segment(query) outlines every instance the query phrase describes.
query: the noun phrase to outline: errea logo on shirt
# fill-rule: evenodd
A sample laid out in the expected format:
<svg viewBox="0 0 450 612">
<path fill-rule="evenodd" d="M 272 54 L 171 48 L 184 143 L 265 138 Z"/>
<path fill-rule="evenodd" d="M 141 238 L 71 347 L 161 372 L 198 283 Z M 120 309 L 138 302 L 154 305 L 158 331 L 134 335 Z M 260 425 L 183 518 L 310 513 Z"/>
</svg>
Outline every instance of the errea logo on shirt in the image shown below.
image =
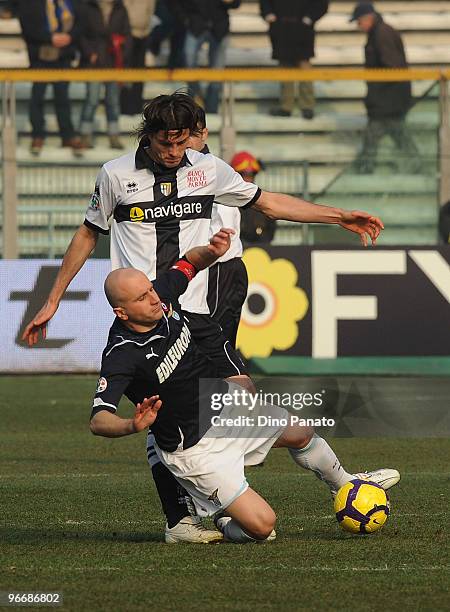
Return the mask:
<svg viewBox="0 0 450 612">
<path fill-rule="evenodd" d="M 132 181 L 127 181 L 125 185 L 126 191 L 127 194 L 134 193 L 135 193 L 139 190 L 138 185 L 135 181 L 131 180 Z"/>
</svg>

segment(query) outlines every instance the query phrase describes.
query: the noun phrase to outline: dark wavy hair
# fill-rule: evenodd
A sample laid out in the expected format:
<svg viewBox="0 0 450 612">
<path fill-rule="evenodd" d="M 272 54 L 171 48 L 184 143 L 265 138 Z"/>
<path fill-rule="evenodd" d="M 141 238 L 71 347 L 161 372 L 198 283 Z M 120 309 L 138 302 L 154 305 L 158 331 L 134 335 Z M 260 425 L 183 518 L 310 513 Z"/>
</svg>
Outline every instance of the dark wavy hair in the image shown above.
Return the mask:
<svg viewBox="0 0 450 612">
<path fill-rule="evenodd" d="M 142 120 L 136 131 L 137 138 L 140 140 L 146 136 L 152 135 L 159 131 L 164 131 L 167 137 L 167 132 L 172 131 L 178 132 L 175 136 L 179 136 L 184 129 L 189 129 L 191 135 L 199 135 L 201 131 L 200 125 L 204 124 L 205 118 L 204 111 L 194 100 L 191 96 L 185 93 L 177 92 L 169 95 L 162 95 L 158 96 L 145 105 L 142 114 Z"/>
</svg>

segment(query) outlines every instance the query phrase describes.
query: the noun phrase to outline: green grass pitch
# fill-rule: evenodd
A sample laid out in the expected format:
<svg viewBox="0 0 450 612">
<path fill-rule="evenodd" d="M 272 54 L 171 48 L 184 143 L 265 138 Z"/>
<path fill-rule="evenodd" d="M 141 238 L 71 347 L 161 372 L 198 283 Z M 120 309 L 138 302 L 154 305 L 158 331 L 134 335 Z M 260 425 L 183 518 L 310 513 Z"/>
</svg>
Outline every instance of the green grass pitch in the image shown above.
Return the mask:
<svg viewBox="0 0 450 612">
<path fill-rule="evenodd" d="M 115 440 L 93 437 L 88 430 L 90 403 L 95 383 L 95 377 L 44 376 L 40 377 L 0 377 L 0 410 L 1 428 L 0 465 L 0 591 L 63 591 L 65 610 L 131 611 L 152 609 L 156 612 L 186 610 L 395 610 L 450 610 L 450 481 L 449 470 L 450 448 L 449 439 L 340 439 L 331 441 L 347 469 L 354 471 L 385 466 L 397 467 L 403 474 L 402 482 L 391 492 L 392 514 L 387 524 L 379 533 L 369 536 L 351 536 L 339 530 L 326 486 L 295 466 L 285 450 L 273 450 L 263 467 L 249 470 L 248 481 L 271 502 L 278 515 L 277 542 L 265 545 L 168 546 L 162 540 L 164 522 L 145 456 L 145 434 Z M 126 405 L 121 415 L 129 414 Z"/>
</svg>

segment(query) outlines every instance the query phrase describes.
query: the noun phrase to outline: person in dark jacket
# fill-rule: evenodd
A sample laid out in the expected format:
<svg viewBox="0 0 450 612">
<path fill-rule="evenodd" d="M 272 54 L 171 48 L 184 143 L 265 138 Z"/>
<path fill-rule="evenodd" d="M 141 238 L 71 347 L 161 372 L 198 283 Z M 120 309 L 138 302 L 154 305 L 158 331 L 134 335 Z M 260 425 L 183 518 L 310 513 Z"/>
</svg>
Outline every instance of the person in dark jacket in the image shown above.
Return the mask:
<svg viewBox="0 0 450 612">
<path fill-rule="evenodd" d="M 408 172 L 416 172 L 420 170 L 421 164 L 417 148 L 405 124 L 406 116 L 412 104 L 411 82 L 368 82 L 365 103 L 368 119 L 362 151 L 356 162 L 356 168 L 359 173 L 373 173 L 375 165 L 379 141 L 386 134 L 390 135 L 399 151 L 398 161 L 399 169 Z M 400 33 L 383 21 L 382 16 L 376 12 L 372 3 L 362 2 L 355 6 L 350 22 L 356 21 L 359 29 L 368 35 L 365 50 L 365 68 L 408 68 L 406 56 Z"/>
<path fill-rule="evenodd" d="M 76 3 L 71 0 L 55 0 L 51 2 L 44 0 L 16 0 L 14 4 L 20 23 L 23 37 L 27 46 L 30 68 L 61 69 L 69 69 L 75 54 L 75 50 L 80 31 L 79 17 Z M 81 152 L 81 140 L 76 136 L 71 117 L 71 102 L 69 96 L 69 82 L 54 82 L 53 86 L 55 110 L 63 147 L 72 147 L 73 152 L 77 155 Z M 33 83 L 29 107 L 29 116 L 32 128 L 32 138 L 30 150 L 33 155 L 39 155 L 44 144 L 46 134 L 45 115 L 45 95 L 48 83 L 43 81 Z"/>
<path fill-rule="evenodd" d="M 82 34 L 80 38 L 81 58 L 80 66 L 84 67 L 107 68 L 122 68 L 127 67 L 131 48 L 131 34 L 128 14 L 122 0 L 86 0 L 82 6 L 81 17 Z M 106 82 L 105 87 L 105 102 L 107 121 L 107 129 L 111 148 L 118 149 L 124 149 L 119 137 L 120 95 L 118 82 Z M 88 148 L 93 147 L 92 138 L 94 118 L 100 99 L 101 82 L 88 82 L 86 97 L 82 108 L 80 130 L 82 137 L 83 145 Z"/>
<path fill-rule="evenodd" d="M 315 32 L 314 28 L 316 23 L 328 10 L 328 0 L 260 0 L 261 15 L 269 25 L 269 31 L 273 52 L 273 58 L 279 61 L 281 67 L 296 67 L 306 69 L 311 67 L 310 60 L 314 55 Z M 291 116 L 295 103 L 295 82 L 282 82 L 281 87 L 281 98 L 279 106 L 271 110 L 271 114 L 277 116 Z M 311 120 L 314 116 L 314 91 L 312 82 L 300 82 L 298 95 L 299 105 L 303 118 Z"/>
<path fill-rule="evenodd" d="M 155 8 L 156 0 L 123 0 L 125 6 L 128 14 L 132 38 L 131 48 L 129 60 L 129 67 L 134 68 L 144 68 L 148 37 L 151 29 L 151 23 Z M 125 83 L 120 92 L 120 105 L 122 113 L 128 115 L 134 115 L 142 113 L 143 103 L 143 82 Z"/>
<path fill-rule="evenodd" d="M 159 23 L 152 29 L 148 41 L 148 48 L 154 56 L 159 56 L 162 43 L 169 38 L 169 55 L 167 65 L 168 69 L 185 68 L 184 44 L 186 32 L 184 24 L 179 21 L 179 16 L 173 14 L 170 10 L 168 3 L 169 0 L 157 0 L 155 14 L 159 18 Z"/>
<path fill-rule="evenodd" d="M 227 36 L 229 32 L 229 10 L 238 8 L 242 0 L 169 0 L 168 4 L 176 18 L 186 26 L 187 32 L 184 46 L 186 65 L 190 69 L 198 66 L 200 50 L 204 43 L 208 43 L 208 65 L 212 68 L 224 68 L 226 57 Z M 205 108 L 206 112 L 217 113 L 220 100 L 221 83 L 213 82 L 209 84 L 204 99 L 201 93 L 200 83 L 196 82 L 189 84 L 190 91 L 198 103 Z"/>
</svg>

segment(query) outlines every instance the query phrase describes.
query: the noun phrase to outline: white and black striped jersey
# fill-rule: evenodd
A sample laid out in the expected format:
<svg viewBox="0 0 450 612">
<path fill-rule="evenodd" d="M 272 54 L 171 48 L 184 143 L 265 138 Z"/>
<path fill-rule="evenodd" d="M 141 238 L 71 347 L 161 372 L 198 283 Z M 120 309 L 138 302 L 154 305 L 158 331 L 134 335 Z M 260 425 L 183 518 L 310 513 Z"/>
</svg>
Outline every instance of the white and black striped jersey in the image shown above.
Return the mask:
<svg viewBox="0 0 450 612">
<path fill-rule="evenodd" d="M 101 370 L 91 416 L 103 409 L 115 413 L 123 394 L 135 405 L 147 397 L 158 394 L 163 403 L 152 429 L 159 447 L 170 452 L 195 445 L 210 427 L 212 414 L 211 401 L 200 402 L 199 378 L 210 380 L 202 388 L 202 393 L 223 392 L 228 388 L 222 378 L 235 375 L 231 362 L 228 371 L 219 371 L 214 363 L 198 349 L 184 318 L 178 303 L 178 298 L 187 288 L 189 275 L 176 268 L 157 276 L 153 285 L 163 304 L 164 316 L 150 332 L 140 333 L 130 330 L 117 317 L 110 330 L 107 345 L 103 352 Z"/>
<path fill-rule="evenodd" d="M 212 154 L 204 154 L 188 149 L 180 165 L 174 169 L 165 168 L 152 161 L 143 146 L 139 146 L 135 154 L 128 154 L 107 163 L 103 166 L 97 178 L 95 190 L 86 213 L 85 225 L 107 234 L 109 230 L 108 220 L 112 217 L 111 236 L 111 260 L 113 269 L 120 267 L 133 267 L 141 270 L 152 280 L 161 272 L 167 270 L 191 248 L 209 243 L 211 216 L 214 202 L 231 207 L 244 207 L 252 205 L 259 198 L 260 190 L 256 185 L 247 182 L 226 163 Z M 194 313 L 209 314 L 207 303 L 208 271 L 201 271 L 179 301 L 183 309 Z"/>
<path fill-rule="evenodd" d="M 230 247 L 222 257 L 218 259 L 217 263 L 223 263 L 238 257 L 242 257 L 243 251 L 243 246 L 240 237 L 240 233 L 241 215 L 240 210 L 236 207 L 231 207 L 218 204 L 214 204 L 212 214 L 210 230 L 210 236 L 212 236 L 219 231 L 222 227 L 234 229 L 235 233 L 232 237 Z"/>
</svg>

